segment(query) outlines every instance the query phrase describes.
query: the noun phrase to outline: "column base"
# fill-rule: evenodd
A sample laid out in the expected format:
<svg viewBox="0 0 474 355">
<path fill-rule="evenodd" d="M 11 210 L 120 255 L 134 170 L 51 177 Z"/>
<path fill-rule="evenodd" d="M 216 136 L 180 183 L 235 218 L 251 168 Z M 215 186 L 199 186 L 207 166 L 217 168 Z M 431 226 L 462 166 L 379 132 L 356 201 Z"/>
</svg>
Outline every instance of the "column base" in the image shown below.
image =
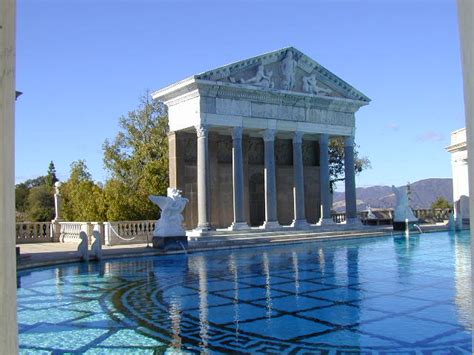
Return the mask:
<svg viewBox="0 0 474 355">
<path fill-rule="evenodd" d="M 310 229 L 310 225 L 307 221 L 306 219 L 301 219 L 299 220 L 293 220 L 292 224 L 289 226 L 297 229 L 301 229 L 303 230 Z"/>
<path fill-rule="evenodd" d="M 362 227 L 363 225 L 359 218 L 355 217 L 357 218 L 347 218 L 346 220 L 346 224 L 347 226 L 356 227 Z"/>
<path fill-rule="evenodd" d="M 262 226 L 258 227 L 261 229 L 268 230 L 279 230 L 281 229 L 281 225 L 277 222 L 279 221 L 265 221 Z"/>
<path fill-rule="evenodd" d="M 204 225 L 206 226 L 198 226 L 194 229 L 186 233 L 187 236 L 197 237 L 202 236 L 209 235 L 212 229 L 211 228 L 209 225 Z"/>
<path fill-rule="evenodd" d="M 332 218 L 321 218 L 317 223 L 316 225 L 319 226 L 329 226 L 336 225 Z"/>
<path fill-rule="evenodd" d="M 246 222 L 233 222 L 227 229 L 230 231 L 234 231 L 250 229 L 250 228 Z"/>
</svg>

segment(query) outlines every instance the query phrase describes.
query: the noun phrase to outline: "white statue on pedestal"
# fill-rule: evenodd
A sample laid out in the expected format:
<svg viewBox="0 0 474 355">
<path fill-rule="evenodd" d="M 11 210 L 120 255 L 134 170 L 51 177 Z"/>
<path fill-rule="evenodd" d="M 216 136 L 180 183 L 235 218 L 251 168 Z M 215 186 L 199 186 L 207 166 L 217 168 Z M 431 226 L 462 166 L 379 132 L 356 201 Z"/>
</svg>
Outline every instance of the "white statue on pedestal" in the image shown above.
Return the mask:
<svg viewBox="0 0 474 355">
<path fill-rule="evenodd" d="M 162 211 L 160 219 L 156 223 L 153 236 L 162 237 L 170 237 L 185 236 L 186 234 L 183 224 L 184 219 L 182 215 L 182 212 L 189 200 L 181 196 L 181 191 L 174 188 L 167 188 L 167 196 L 160 196 L 150 195 L 149 198 L 152 202 L 159 206 Z"/>
<path fill-rule="evenodd" d="M 395 222 L 404 222 L 408 220 L 408 222 L 416 222 L 419 220 L 414 215 L 412 210 L 409 205 L 408 196 L 407 191 L 400 191 L 399 189 L 392 185 L 392 190 L 397 198 L 397 202 L 394 213 L 393 220 Z"/>
</svg>

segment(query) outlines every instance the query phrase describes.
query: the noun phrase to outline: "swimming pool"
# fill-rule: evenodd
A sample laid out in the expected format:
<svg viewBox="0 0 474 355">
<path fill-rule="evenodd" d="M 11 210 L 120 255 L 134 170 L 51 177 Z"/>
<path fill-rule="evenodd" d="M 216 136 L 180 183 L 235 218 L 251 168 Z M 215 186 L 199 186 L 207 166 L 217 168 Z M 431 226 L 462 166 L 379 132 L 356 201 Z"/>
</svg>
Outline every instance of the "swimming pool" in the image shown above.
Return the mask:
<svg viewBox="0 0 474 355">
<path fill-rule="evenodd" d="M 18 273 L 18 307 L 20 352 L 38 354 L 71 352 L 93 354 L 141 354 L 190 352 L 309 353 L 334 354 L 346 351 L 353 351 L 371 354 L 419 350 L 424 353 L 471 353 L 471 313 L 470 238 L 468 232 L 458 233 L 433 233 L 406 237 L 382 237 L 306 243 L 260 248 L 207 252 L 146 258 L 112 260 L 99 263 L 70 264 Z"/>
</svg>

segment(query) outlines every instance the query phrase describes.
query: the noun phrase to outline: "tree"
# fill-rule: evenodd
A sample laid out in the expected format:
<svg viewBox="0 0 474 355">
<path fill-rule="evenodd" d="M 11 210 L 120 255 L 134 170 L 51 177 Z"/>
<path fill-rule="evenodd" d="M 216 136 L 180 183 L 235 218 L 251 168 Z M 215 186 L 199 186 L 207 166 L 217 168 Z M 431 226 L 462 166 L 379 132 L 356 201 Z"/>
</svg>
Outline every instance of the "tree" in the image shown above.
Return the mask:
<svg viewBox="0 0 474 355">
<path fill-rule="evenodd" d="M 335 189 L 335 184 L 339 181 L 345 181 L 344 150 L 344 137 L 336 137 L 331 139 L 329 143 L 329 162 L 330 184 L 330 188 L 331 194 Z M 358 174 L 364 170 L 371 168 L 370 160 L 366 157 L 359 158 L 357 149 L 357 145 L 354 149 L 354 165 L 355 173 Z"/>
<path fill-rule="evenodd" d="M 432 209 L 452 209 L 452 205 L 444 198 L 443 197 L 439 197 L 432 203 L 431 208 Z"/>
<path fill-rule="evenodd" d="M 49 165 L 47 175 L 45 179 L 46 180 L 45 182 L 48 187 L 53 188 L 55 183 L 58 181 L 59 181 L 56 176 L 56 170 L 53 161 L 51 161 Z"/>
<path fill-rule="evenodd" d="M 84 160 L 78 160 L 71 164 L 70 178 L 62 184 L 60 188 L 63 199 L 62 214 L 65 219 L 69 221 L 105 221 L 107 206 L 104 199 L 103 191 L 100 185 L 93 182 L 91 175 Z"/>
<path fill-rule="evenodd" d="M 51 220 L 54 215 L 54 200 L 52 187 L 47 183 L 49 172 L 51 169 L 51 161 L 47 176 L 40 176 L 15 185 L 15 202 L 17 221 L 22 221 L 26 220 L 33 221 L 46 221 Z M 53 173 L 54 171 L 54 163 L 53 165 Z"/>
<path fill-rule="evenodd" d="M 39 186 L 33 187 L 29 192 L 27 199 L 27 205 L 26 216 L 29 221 L 51 221 L 54 217 L 55 213 L 54 200 L 50 187 L 44 184 Z"/>
<path fill-rule="evenodd" d="M 108 206 L 107 220 L 118 220 L 156 219 L 159 209 L 147 198 L 151 194 L 165 194 L 168 186 L 168 121 L 166 108 L 162 103 L 152 100 L 147 91 L 140 99 L 140 103 L 137 109 L 131 111 L 125 116 L 120 117 L 119 121 L 120 131 L 112 142 L 106 140 L 103 146 L 104 154 L 104 165 L 111 175 L 104 188 L 105 195 Z"/>
</svg>

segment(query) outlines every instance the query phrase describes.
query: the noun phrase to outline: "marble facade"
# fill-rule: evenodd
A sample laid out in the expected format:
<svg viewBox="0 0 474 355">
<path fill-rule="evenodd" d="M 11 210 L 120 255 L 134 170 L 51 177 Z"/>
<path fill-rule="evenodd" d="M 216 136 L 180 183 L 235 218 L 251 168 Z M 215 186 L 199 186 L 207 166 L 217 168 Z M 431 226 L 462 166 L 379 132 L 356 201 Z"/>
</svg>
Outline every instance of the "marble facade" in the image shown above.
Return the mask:
<svg viewBox="0 0 474 355">
<path fill-rule="evenodd" d="M 453 191 L 454 212 L 457 223 L 461 228 L 464 220 L 468 221 L 470 213 L 469 202 L 469 185 L 468 162 L 468 152 L 467 145 L 466 128 L 462 128 L 451 133 L 451 144 L 446 149 L 451 155 Z"/>
<path fill-rule="evenodd" d="M 256 225 L 271 230 L 287 224 L 299 229 L 308 228 L 310 224 L 328 224 L 332 222 L 330 212 L 328 144 L 330 137 L 345 136 L 345 158 L 348 166 L 353 165 L 354 157 L 355 111 L 369 103 L 370 99 L 299 51 L 290 47 L 238 62 L 185 79 L 153 93 L 152 97 L 165 103 L 168 108 L 170 131 L 170 186 L 180 189 L 190 202 L 185 211 L 185 226 L 201 234 L 213 228 L 243 229 Z M 346 202 L 348 223 L 357 223 L 354 169 L 346 169 Z"/>
</svg>

